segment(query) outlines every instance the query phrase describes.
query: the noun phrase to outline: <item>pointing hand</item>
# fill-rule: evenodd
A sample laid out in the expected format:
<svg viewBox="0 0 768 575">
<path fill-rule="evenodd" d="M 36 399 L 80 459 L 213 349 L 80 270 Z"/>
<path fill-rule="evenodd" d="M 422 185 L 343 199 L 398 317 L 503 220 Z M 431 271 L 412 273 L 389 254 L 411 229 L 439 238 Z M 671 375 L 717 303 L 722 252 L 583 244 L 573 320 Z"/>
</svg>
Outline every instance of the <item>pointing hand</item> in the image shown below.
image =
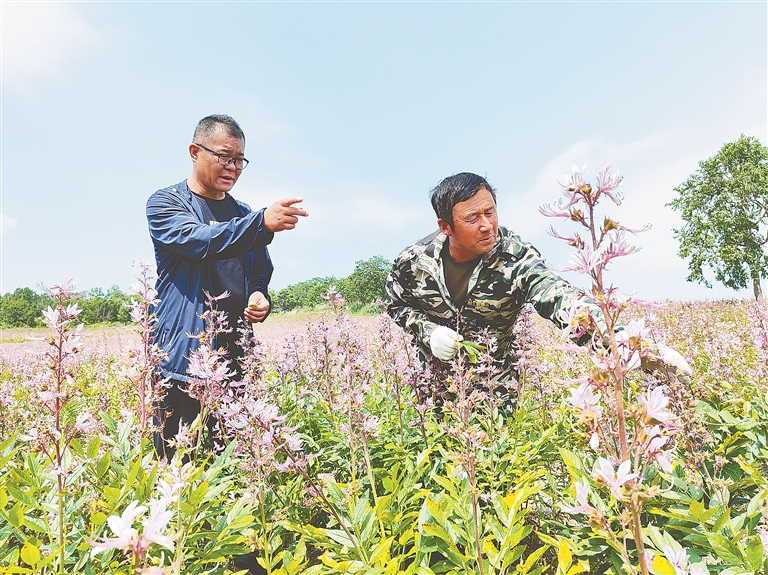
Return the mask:
<svg viewBox="0 0 768 575">
<path fill-rule="evenodd" d="M 306 217 L 310 214 L 302 208 L 293 206 L 303 201 L 299 196 L 294 198 L 288 198 L 277 201 L 264 211 L 264 225 L 266 229 L 272 232 L 276 232 L 293 229 L 298 221 L 298 216 Z"/>
</svg>

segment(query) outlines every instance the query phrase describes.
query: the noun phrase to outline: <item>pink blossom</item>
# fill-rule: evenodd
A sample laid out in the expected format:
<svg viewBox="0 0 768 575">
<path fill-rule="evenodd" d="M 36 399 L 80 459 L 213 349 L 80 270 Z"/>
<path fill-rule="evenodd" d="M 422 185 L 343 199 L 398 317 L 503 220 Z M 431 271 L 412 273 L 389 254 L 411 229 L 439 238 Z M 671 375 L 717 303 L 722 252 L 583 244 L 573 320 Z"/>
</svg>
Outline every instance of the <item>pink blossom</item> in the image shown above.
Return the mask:
<svg viewBox="0 0 768 575">
<path fill-rule="evenodd" d="M 604 259 L 606 263 L 613 258 L 630 255 L 640 250 L 637 247 L 630 245 L 627 240 L 623 230 L 615 229 L 610 232 L 610 242 L 604 254 Z"/>
<path fill-rule="evenodd" d="M 592 386 L 589 381 L 585 381 L 576 388 L 571 388 L 571 396 L 568 400 L 574 408 L 586 414 L 593 414 L 599 417 L 602 412 L 602 408 L 598 403 L 600 399 L 600 393 L 594 394 Z"/>
<path fill-rule="evenodd" d="M 584 176 L 587 169 L 587 165 L 586 162 L 580 170 L 577 165 L 572 165 L 572 176 L 564 175 L 565 183 L 559 184 L 564 191 L 578 191 L 583 189 L 586 184 Z"/>
<path fill-rule="evenodd" d="M 94 423 L 91 414 L 87 412 L 82 412 L 77 415 L 75 426 L 75 429 L 80 432 L 86 432 L 94 427 Z"/>
<path fill-rule="evenodd" d="M 575 483 L 576 493 L 576 500 L 579 505 L 574 507 L 563 505 L 562 508 L 564 512 L 571 514 L 583 514 L 588 513 L 594 508 L 588 504 L 588 484 L 586 480 Z"/>
<path fill-rule="evenodd" d="M 20 440 L 25 441 L 33 441 L 37 439 L 39 434 L 37 428 L 33 428 L 29 430 L 27 434 L 21 434 L 19 437 Z"/>
<path fill-rule="evenodd" d="M 621 204 L 623 198 L 621 194 L 612 194 L 611 192 L 617 188 L 622 183 L 623 179 L 618 170 L 612 174 L 610 173 L 611 169 L 611 165 L 609 164 L 602 170 L 596 173 L 597 181 L 596 185 L 598 193 L 601 193 L 606 195 L 617 205 Z"/>
<path fill-rule="evenodd" d="M 676 551 L 670 546 L 666 545 L 663 550 L 665 556 L 675 570 L 676 575 L 706 575 L 708 572 L 706 568 L 702 566 L 689 565 L 689 558 L 686 549 L 682 548 Z"/>
<path fill-rule="evenodd" d="M 171 551 L 174 549 L 174 543 L 172 537 L 161 534 L 172 517 L 172 512 L 166 509 L 166 501 L 164 497 L 150 502 L 150 516 L 142 522 L 144 529 L 140 537 L 140 546 L 144 549 L 148 548 L 151 543 L 155 543 Z"/>
<path fill-rule="evenodd" d="M 286 446 L 290 451 L 294 452 L 301 451 L 303 447 L 303 441 L 302 437 L 298 434 L 285 434 L 284 438 Z"/>
<path fill-rule="evenodd" d="M 599 267 L 603 260 L 603 256 L 599 251 L 594 251 L 592 247 L 586 245 L 582 248 L 577 250 L 571 260 L 571 267 L 565 268 L 564 272 L 571 270 L 586 274 L 591 273 Z"/>
<path fill-rule="evenodd" d="M 136 545 L 138 538 L 137 530 L 131 526 L 135 519 L 146 511 L 146 507 L 138 505 L 138 501 L 135 500 L 130 503 L 121 516 L 111 515 L 107 520 L 108 525 L 116 537 L 105 539 L 101 542 L 93 542 L 93 548 L 92 555 L 108 549 L 125 549 L 132 548 Z"/>
<path fill-rule="evenodd" d="M 766 555 L 768 555 L 768 530 L 767 530 L 763 528 L 758 528 L 758 533 L 760 537 L 763 547 L 765 556 Z"/>
<path fill-rule="evenodd" d="M 646 394 L 642 394 L 638 396 L 638 400 L 645 408 L 647 418 L 652 421 L 654 420 L 663 423 L 668 421 L 672 418 L 672 414 L 666 410 L 669 399 L 665 394 L 662 387 L 657 387 Z"/>
<path fill-rule="evenodd" d="M 597 461 L 598 470 L 595 473 L 596 478 L 610 487 L 611 491 L 617 499 L 625 499 L 620 487 L 639 475 L 630 471 L 631 467 L 631 462 L 627 460 L 620 464 L 615 472 L 613 466 L 605 457 L 600 457 Z"/>
</svg>

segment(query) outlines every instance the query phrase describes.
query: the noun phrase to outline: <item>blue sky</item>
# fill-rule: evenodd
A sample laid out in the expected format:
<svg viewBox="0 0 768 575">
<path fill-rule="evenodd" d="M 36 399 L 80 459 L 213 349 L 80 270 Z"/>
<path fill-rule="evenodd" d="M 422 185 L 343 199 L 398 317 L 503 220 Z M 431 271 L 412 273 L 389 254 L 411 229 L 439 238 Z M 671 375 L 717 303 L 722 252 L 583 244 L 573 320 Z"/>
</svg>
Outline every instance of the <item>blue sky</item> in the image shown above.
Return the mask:
<svg viewBox="0 0 768 575">
<path fill-rule="evenodd" d="M 18 3 L 2 1 L 2 236 L 1 293 L 73 277 L 81 290 L 117 284 L 126 291 L 134 280 L 136 259 L 154 260 L 144 213 L 146 198 L 155 190 L 184 180 L 191 172 L 187 148 L 198 119 L 215 112 L 236 117 L 247 135 L 246 155 L 251 161 L 232 193 L 257 209 L 284 197 L 300 195 L 311 215 L 294 230 L 277 234 L 270 249 L 276 267 L 272 287 L 277 289 L 315 276 L 348 276 L 357 261 L 380 255 L 392 261 L 404 246 L 437 229 L 427 192 L 445 176 L 466 170 L 484 175 L 497 189 L 501 222 L 538 247 L 554 268 L 568 266 L 570 249 L 545 233 L 552 224 L 562 233 L 576 230 L 567 223 L 542 217 L 537 208 L 561 197 L 557 183 L 576 163 L 597 170 L 610 163 L 625 176 L 623 205 L 605 205 L 606 213 L 632 228 L 651 222 L 653 229 L 632 239 L 642 251 L 612 265 L 607 279 L 625 292 L 650 300 L 692 300 L 751 297 L 751 289 L 736 293 L 716 283 L 714 290 L 686 282 L 687 262 L 680 260 L 671 230 L 682 222 L 667 206 L 679 185 L 724 143 L 746 134 L 768 144 L 768 3 L 762 2 L 146 2 Z M 584 277 L 565 275 L 585 288 Z"/>
</svg>

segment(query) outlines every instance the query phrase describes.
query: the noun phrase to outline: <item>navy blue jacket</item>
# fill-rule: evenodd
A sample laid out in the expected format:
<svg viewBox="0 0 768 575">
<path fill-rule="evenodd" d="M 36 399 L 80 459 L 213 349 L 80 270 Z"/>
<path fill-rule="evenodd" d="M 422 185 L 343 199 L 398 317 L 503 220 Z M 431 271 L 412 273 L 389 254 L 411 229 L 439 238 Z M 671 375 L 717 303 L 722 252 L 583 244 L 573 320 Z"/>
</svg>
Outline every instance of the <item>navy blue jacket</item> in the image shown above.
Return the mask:
<svg viewBox="0 0 768 575">
<path fill-rule="evenodd" d="M 158 317 L 155 340 L 167 356 L 158 368 L 163 376 L 182 381 L 191 380 L 187 373 L 189 353 L 198 346 L 198 341 L 188 335 L 196 335 L 204 329 L 204 323 L 200 317 L 204 310 L 206 299 L 204 290 L 214 295 L 212 273 L 214 261 L 244 255 L 244 269 L 246 277 L 246 297 L 257 290 L 269 298 L 268 285 L 274 269 L 266 247 L 275 235 L 264 227 L 263 210 L 253 212 L 246 204 L 236 200 L 241 215 L 227 222 L 206 223 L 186 181 L 156 192 L 147 200 L 146 211 L 150 235 L 154 245 L 157 268 L 156 288 L 160 302 L 154 310 Z"/>
</svg>

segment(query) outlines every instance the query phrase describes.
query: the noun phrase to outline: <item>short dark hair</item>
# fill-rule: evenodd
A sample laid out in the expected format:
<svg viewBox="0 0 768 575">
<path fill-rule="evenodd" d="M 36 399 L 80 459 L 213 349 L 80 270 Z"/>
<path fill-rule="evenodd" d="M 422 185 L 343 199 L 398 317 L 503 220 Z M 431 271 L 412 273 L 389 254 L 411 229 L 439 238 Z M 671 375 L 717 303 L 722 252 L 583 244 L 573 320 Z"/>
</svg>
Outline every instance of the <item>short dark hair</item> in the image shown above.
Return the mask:
<svg viewBox="0 0 768 575">
<path fill-rule="evenodd" d="M 464 172 L 445 178 L 434 188 L 430 192 L 430 197 L 433 208 L 438 218 L 448 223 L 450 227 L 454 228 L 453 213 L 453 208 L 456 204 L 471 198 L 484 188 L 490 192 L 496 204 L 496 198 L 495 189 L 482 177 L 472 173 Z"/>
<path fill-rule="evenodd" d="M 217 129 L 220 127 L 226 131 L 229 136 L 241 139 L 245 142 L 245 136 L 243 131 L 237 122 L 231 117 L 227 115 L 209 115 L 199 121 L 193 135 L 193 143 L 206 143 L 215 137 Z"/>
</svg>

